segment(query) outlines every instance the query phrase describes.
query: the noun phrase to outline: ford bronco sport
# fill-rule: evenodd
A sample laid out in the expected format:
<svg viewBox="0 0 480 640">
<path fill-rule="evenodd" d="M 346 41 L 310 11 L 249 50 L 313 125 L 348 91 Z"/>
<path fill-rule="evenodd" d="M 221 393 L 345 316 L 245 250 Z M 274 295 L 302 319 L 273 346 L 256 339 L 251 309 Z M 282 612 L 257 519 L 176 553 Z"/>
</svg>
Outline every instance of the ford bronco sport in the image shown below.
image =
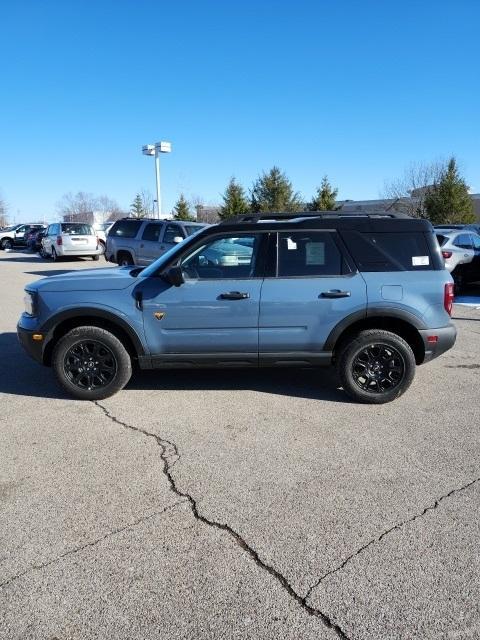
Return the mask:
<svg viewBox="0 0 480 640">
<path fill-rule="evenodd" d="M 399 214 L 343 214 L 336 212 L 265 215 L 245 215 L 210 226 L 176 246 L 146 268 L 130 266 L 75 272 L 43 279 L 25 288 L 25 308 L 18 325 L 18 335 L 27 352 L 43 365 L 52 366 L 61 385 L 75 398 L 95 400 L 108 397 L 126 386 L 135 363 L 142 369 L 185 367 L 314 367 L 335 364 L 344 390 L 357 401 L 380 404 L 396 399 L 411 385 L 416 366 L 437 357 L 453 346 L 457 332 L 450 318 L 453 300 L 453 281 L 445 266 L 431 223 Z"/>
</svg>

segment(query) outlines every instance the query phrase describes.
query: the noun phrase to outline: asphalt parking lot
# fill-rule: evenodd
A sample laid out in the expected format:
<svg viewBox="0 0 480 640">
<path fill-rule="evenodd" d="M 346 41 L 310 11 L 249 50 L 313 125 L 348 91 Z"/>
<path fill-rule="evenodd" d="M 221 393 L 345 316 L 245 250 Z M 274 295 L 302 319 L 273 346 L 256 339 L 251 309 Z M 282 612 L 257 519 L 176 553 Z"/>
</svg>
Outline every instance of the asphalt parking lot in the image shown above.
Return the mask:
<svg viewBox="0 0 480 640">
<path fill-rule="evenodd" d="M 410 391 L 396 402 L 379 407 L 354 404 L 343 395 L 330 371 L 167 371 L 137 373 L 123 392 L 98 404 L 69 400 L 55 383 L 52 373 L 26 357 L 16 340 L 15 325 L 23 306 L 23 286 L 30 281 L 66 270 L 104 267 L 106 263 L 84 260 L 50 263 L 28 254 L 0 252 L 0 398 L 0 637 L 55 640 L 118 639 L 347 639 L 354 640 L 480 638 L 480 401 L 480 308 L 456 305 L 454 314 L 459 332 L 456 348 L 419 370 Z"/>
</svg>

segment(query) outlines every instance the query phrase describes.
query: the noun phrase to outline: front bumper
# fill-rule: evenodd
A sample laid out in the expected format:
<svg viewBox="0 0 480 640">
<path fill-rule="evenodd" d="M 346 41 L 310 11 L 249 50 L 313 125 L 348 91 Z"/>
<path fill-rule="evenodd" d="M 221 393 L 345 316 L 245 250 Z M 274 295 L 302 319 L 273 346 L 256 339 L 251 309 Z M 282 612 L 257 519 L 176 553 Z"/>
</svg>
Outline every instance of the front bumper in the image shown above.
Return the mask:
<svg viewBox="0 0 480 640">
<path fill-rule="evenodd" d="M 43 340 L 39 341 L 33 339 L 34 334 L 38 335 L 39 332 L 23 328 L 18 323 L 17 328 L 17 335 L 20 343 L 31 358 L 43 365 L 43 356 L 46 338 L 46 336 L 44 336 Z"/>
<path fill-rule="evenodd" d="M 425 348 L 425 356 L 423 362 L 427 362 L 441 355 L 451 348 L 452 348 L 456 341 L 457 331 L 455 325 L 451 324 L 447 326 L 439 328 L 424 330 L 418 330 L 423 340 Z M 436 335 L 437 339 L 437 342 L 430 342 L 428 338 Z"/>
</svg>

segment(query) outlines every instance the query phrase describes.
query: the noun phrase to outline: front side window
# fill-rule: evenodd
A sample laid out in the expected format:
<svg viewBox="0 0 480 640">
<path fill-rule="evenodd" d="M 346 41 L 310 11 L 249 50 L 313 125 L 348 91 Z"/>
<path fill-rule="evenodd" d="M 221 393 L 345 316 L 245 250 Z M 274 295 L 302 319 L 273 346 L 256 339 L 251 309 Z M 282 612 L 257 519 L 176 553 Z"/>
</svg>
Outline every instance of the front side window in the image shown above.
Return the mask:
<svg viewBox="0 0 480 640">
<path fill-rule="evenodd" d="M 180 264 L 183 270 L 185 279 L 230 279 L 254 277 L 261 235 L 259 234 L 237 236 L 233 235 L 217 237 L 199 247 L 183 258 Z"/>
<path fill-rule="evenodd" d="M 174 244 L 174 237 L 179 237 L 184 238 L 184 235 L 179 225 L 173 224 L 169 224 L 166 228 L 164 234 L 163 242 L 167 244 Z"/>
<path fill-rule="evenodd" d="M 302 231 L 303 232 L 280 233 L 278 241 L 278 277 L 327 276 L 342 275 L 345 271 L 342 255 L 330 232 Z"/>
<path fill-rule="evenodd" d="M 143 231 L 142 240 L 149 241 L 153 241 L 158 242 L 160 234 L 162 228 L 161 224 L 155 223 L 148 223 Z"/>
</svg>

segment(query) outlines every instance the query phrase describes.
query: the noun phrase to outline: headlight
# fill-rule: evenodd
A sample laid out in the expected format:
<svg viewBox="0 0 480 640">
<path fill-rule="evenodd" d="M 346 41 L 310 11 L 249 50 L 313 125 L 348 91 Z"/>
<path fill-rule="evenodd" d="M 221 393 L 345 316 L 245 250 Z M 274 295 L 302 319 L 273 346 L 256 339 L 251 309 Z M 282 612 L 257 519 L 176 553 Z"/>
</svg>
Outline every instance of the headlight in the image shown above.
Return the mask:
<svg viewBox="0 0 480 640">
<path fill-rule="evenodd" d="M 36 312 L 35 303 L 35 294 L 31 292 L 27 291 L 25 291 L 24 302 L 26 315 L 27 314 L 31 316 L 34 316 Z"/>
</svg>

